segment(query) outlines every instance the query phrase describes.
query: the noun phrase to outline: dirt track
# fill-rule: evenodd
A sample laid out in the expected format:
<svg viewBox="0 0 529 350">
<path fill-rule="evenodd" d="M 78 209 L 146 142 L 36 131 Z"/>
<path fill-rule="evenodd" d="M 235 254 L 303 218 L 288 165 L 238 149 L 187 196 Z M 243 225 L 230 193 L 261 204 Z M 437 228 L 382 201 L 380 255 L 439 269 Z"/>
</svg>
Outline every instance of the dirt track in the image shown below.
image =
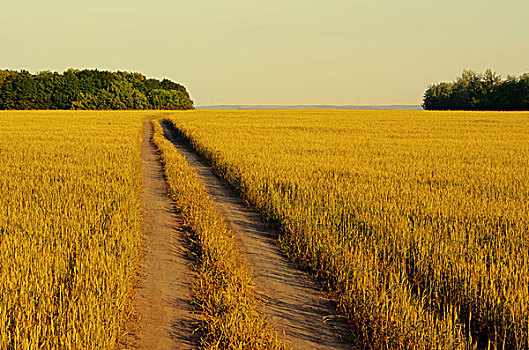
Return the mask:
<svg viewBox="0 0 529 350">
<path fill-rule="evenodd" d="M 344 349 L 351 348 L 341 341 L 341 337 L 347 334 L 346 327 L 333 316 L 335 312 L 332 303 L 326 300 L 314 282 L 304 273 L 294 268 L 280 252 L 273 239 L 274 233 L 267 228 L 258 213 L 247 206 L 227 184 L 216 177 L 211 169 L 191 150 L 173 136 L 167 125 L 162 122 L 166 137 L 173 142 L 176 148 L 186 159 L 205 186 L 207 191 L 237 237 L 244 257 L 253 271 L 253 278 L 257 296 L 263 301 L 267 315 L 280 332 L 284 332 L 287 344 L 295 349 Z"/>
<path fill-rule="evenodd" d="M 167 189 L 162 166 L 151 139 L 152 133 L 152 126 L 148 121 L 144 126 L 142 149 L 142 188 L 143 238 L 144 257 L 134 302 L 134 308 L 136 315 L 136 325 L 131 327 L 134 333 L 126 336 L 121 348 L 136 349 L 194 349 L 198 347 L 197 342 L 193 334 L 193 327 L 196 327 L 197 318 L 191 311 L 191 293 L 190 283 L 193 277 L 193 272 L 189 267 L 191 263 L 186 257 L 185 243 L 182 233 L 182 218 L 174 212 L 174 204 L 167 194 Z"/>
</svg>

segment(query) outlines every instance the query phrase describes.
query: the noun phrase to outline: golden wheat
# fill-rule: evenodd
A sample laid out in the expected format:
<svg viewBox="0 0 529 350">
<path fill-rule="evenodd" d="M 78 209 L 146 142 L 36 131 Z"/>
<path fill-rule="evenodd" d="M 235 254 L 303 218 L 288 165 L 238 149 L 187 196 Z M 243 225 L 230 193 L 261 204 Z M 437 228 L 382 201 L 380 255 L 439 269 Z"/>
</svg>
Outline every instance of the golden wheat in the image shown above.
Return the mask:
<svg viewBox="0 0 529 350">
<path fill-rule="evenodd" d="M 139 258 L 140 234 L 140 153 L 141 123 L 144 113 L 64 112 L 1 112 L 0 117 L 0 349 L 112 349 L 122 331 L 122 320 L 130 308 L 133 270 Z"/>
<path fill-rule="evenodd" d="M 282 228 L 280 244 L 291 258 L 315 274 L 335 296 L 341 312 L 347 315 L 354 330 L 366 347 L 379 348 L 452 349 L 475 346 L 520 349 L 529 348 L 529 153 L 529 113 L 324 111 L 276 111 L 234 112 L 195 111 L 173 114 L 170 119 L 179 130 L 189 138 L 196 150 L 211 161 L 217 172 L 235 187 L 270 220 Z"/>
</svg>

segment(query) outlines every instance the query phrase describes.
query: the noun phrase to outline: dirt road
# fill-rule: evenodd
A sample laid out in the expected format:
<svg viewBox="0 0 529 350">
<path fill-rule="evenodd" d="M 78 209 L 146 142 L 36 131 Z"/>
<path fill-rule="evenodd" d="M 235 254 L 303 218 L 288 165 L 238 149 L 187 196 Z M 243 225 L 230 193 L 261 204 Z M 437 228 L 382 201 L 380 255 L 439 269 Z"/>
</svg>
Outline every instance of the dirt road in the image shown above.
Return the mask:
<svg viewBox="0 0 529 350">
<path fill-rule="evenodd" d="M 284 332 L 287 345 L 297 349 L 344 349 L 351 348 L 341 341 L 341 337 L 347 334 L 346 327 L 334 317 L 334 306 L 324 297 L 315 283 L 304 273 L 296 269 L 280 252 L 273 238 L 275 234 L 266 227 L 259 214 L 245 204 L 229 185 L 216 177 L 211 169 L 191 150 L 174 136 L 166 123 L 162 122 L 166 137 L 173 142 L 176 148 L 186 159 L 205 186 L 207 191 L 237 237 L 243 254 L 253 272 L 256 294 L 263 302 L 268 317 L 280 332 Z"/>
<path fill-rule="evenodd" d="M 121 348 L 146 349 L 194 349 L 198 347 L 193 331 L 198 318 L 191 312 L 190 302 L 192 293 L 190 286 L 193 277 L 182 233 L 182 219 L 174 212 L 174 204 L 167 194 L 167 189 L 163 169 L 151 139 L 153 133 L 151 124 L 147 122 L 144 126 L 142 149 L 142 188 L 143 235 L 144 257 L 134 303 L 137 319 L 134 334 L 127 337 L 126 345 Z"/>
</svg>

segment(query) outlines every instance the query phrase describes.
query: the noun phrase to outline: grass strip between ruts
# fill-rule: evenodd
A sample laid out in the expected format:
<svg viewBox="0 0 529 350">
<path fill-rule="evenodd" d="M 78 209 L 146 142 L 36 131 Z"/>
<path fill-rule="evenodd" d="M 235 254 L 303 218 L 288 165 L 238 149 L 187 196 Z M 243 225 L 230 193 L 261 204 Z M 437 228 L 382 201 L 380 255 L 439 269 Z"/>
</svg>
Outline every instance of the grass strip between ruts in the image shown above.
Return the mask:
<svg viewBox="0 0 529 350">
<path fill-rule="evenodd" d="M 275 331 L 267 321 L 260 308 L 259 301 L 254 297 L 250 274 L 240 256 L 235 239 L 221 215 L 214 207 L 202 184 L 184 158 L 165 137 L 158 121 L 153 121 L 154 132 L 153 140 L 160 153 L 164 168 L 170 196 L 174 199 L 176 208 L 183 218 L 193 250 L 192 254 L 194 259 L 197 276 L 193 284 L 194 300 L 202 312 L 202 322 L 200 326 L 201 346 L 208 349 L 281 349 L 285 348 Z"/>
</svg>

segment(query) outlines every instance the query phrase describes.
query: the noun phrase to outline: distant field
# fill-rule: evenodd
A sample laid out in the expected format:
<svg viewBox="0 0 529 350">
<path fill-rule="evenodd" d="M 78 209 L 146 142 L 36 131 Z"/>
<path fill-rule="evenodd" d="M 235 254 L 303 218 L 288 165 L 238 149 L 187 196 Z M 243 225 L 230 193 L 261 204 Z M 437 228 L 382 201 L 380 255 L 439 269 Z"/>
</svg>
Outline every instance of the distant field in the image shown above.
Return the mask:
<svg viewBox="0 0 529 350">
<path fill-rule="evenodd" d="M 279 239 L 284 252 L 319 278 L 335 297 L 364 346 L 378 348 L 439 349 L 466 348 L 472 343 L 479 347 L 529 349 L 529 113 L 370 111 L 194 111 L 171 115 L 174 125 L 190 138 L 198 151 L 211 160 L 219 173 L 249 199 L 271 221 L 279 225 L 284 233 Z"/>
<path fill-rule="evenodd" d="M 206 106 L 197 106 L 196 109 L 209 110 L 290 110 L 295 109 L 297 110 L 301 109 L 330 110 L 422 110 L 423 108 L 419 105 L 377 105 L 373 106 L 361 105 L 208 105 Z"/>
<path fill-rule="evenodd" d="M 143 113 L 117 112 L 0 112 L 0 349 L 112 349 L 123 330 L 119 327 L 130 308 L 133 270 L 139 259 L 140 237 L 140 142 Z"/>
</svg>

